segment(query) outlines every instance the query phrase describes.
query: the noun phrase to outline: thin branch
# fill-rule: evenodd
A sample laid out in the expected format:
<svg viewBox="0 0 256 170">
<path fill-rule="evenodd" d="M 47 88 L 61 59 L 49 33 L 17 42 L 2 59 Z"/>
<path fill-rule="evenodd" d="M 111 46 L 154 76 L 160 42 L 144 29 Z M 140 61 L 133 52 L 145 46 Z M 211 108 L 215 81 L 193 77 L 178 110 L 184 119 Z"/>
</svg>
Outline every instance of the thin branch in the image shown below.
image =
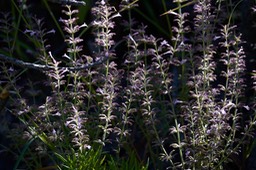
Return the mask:
<svg viewBox="0 0 256 170">
<path fill-rule="evenodd" d="M 25 62 L 21 60 L 6 56 L 2 54 L 0 54 L 0 60 L 2 60 L 9 63 L 22 67 L 34 69 L 36 69 L 40 71 L 44 71 L 52 69 L 56 69 L 54 68 L 56 67 L 47 65 L 33 63 Z M 66 69 L 70 71 L 75 71 L 82 70 L 94 67 L 99 65 L 103 63 L 108 60 L 108 57 L 103 57 L 103 58 L 96 61 L 92 63 L 83 65 L 82 66 L 72 67 L 59 67 L 59 69 Z"/>
<path fill-rule="evenodd" d="M 71 0 L 48 0 L 55 3 L 58 3 L 64 5 L 85 5 L 87 4 L 83 1 Z"/>
</svg>

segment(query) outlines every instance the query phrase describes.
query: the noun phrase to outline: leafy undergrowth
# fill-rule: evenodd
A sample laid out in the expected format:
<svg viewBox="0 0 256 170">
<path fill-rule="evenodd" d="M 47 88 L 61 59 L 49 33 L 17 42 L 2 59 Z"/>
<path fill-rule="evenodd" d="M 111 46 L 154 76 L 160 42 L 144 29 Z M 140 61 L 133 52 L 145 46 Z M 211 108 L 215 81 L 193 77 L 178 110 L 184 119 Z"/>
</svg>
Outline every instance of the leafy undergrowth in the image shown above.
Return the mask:
<svg viewBox="0 0 256 170">
<path fill-rule="evenodd" d="M 39 170 L 52 169 L 114 169 L 210 169 L 247 168 L 246 162 L 254 148 L 255 100 L 256 72 L 247 66 L 256 62 L 250 58 L 246 47 L 254 45 L 245 42 L 241 29 L 237 24 L 242 19 L 238 9 L 244 1 L 235 2 L 203 0 L 197 1 L 176 0 L 169 6 L 163 0 L 160 4 L 163 8 L 161 17 L 166 23 L 164 28 L 154 15 L 154 11 L 149 2 L 143 4 L 151 17 L 147 16 L 139 6 L 142 1 L 121 0 L 121 3 L 103 0 L 85 4 L 79 1 L 57 1 L 61 6 L 62 16 L 57 19 L 57 11 L 52 10 L 55 1 L 42 0 L 41 4 L 46 10 L 49 17 L 39 18 L 32 11 L 33 5 L 24 0 L 19 1 L 11 0 L 12 12 L 3 13 L 0 24 L 3 48 L 0 49 L 1 69 L 0 109 L 2 118 L 2 134 L 9 136 L 1 143 L 2 153 L 13 154 L 14 164 L 11 169 L 35 169 Z M 141 17 L 150 24 L 147 26 L 141 22 Z M 88 15 L 91 11 L 91 21 L 82 15 Z M 252 17 L 255 10 L 253 6 L 250 10 Z M 156 28 L 160 32 L 153 32 Z M 162 32 L 164 37 L 160 39 Z"/>
</svg>

